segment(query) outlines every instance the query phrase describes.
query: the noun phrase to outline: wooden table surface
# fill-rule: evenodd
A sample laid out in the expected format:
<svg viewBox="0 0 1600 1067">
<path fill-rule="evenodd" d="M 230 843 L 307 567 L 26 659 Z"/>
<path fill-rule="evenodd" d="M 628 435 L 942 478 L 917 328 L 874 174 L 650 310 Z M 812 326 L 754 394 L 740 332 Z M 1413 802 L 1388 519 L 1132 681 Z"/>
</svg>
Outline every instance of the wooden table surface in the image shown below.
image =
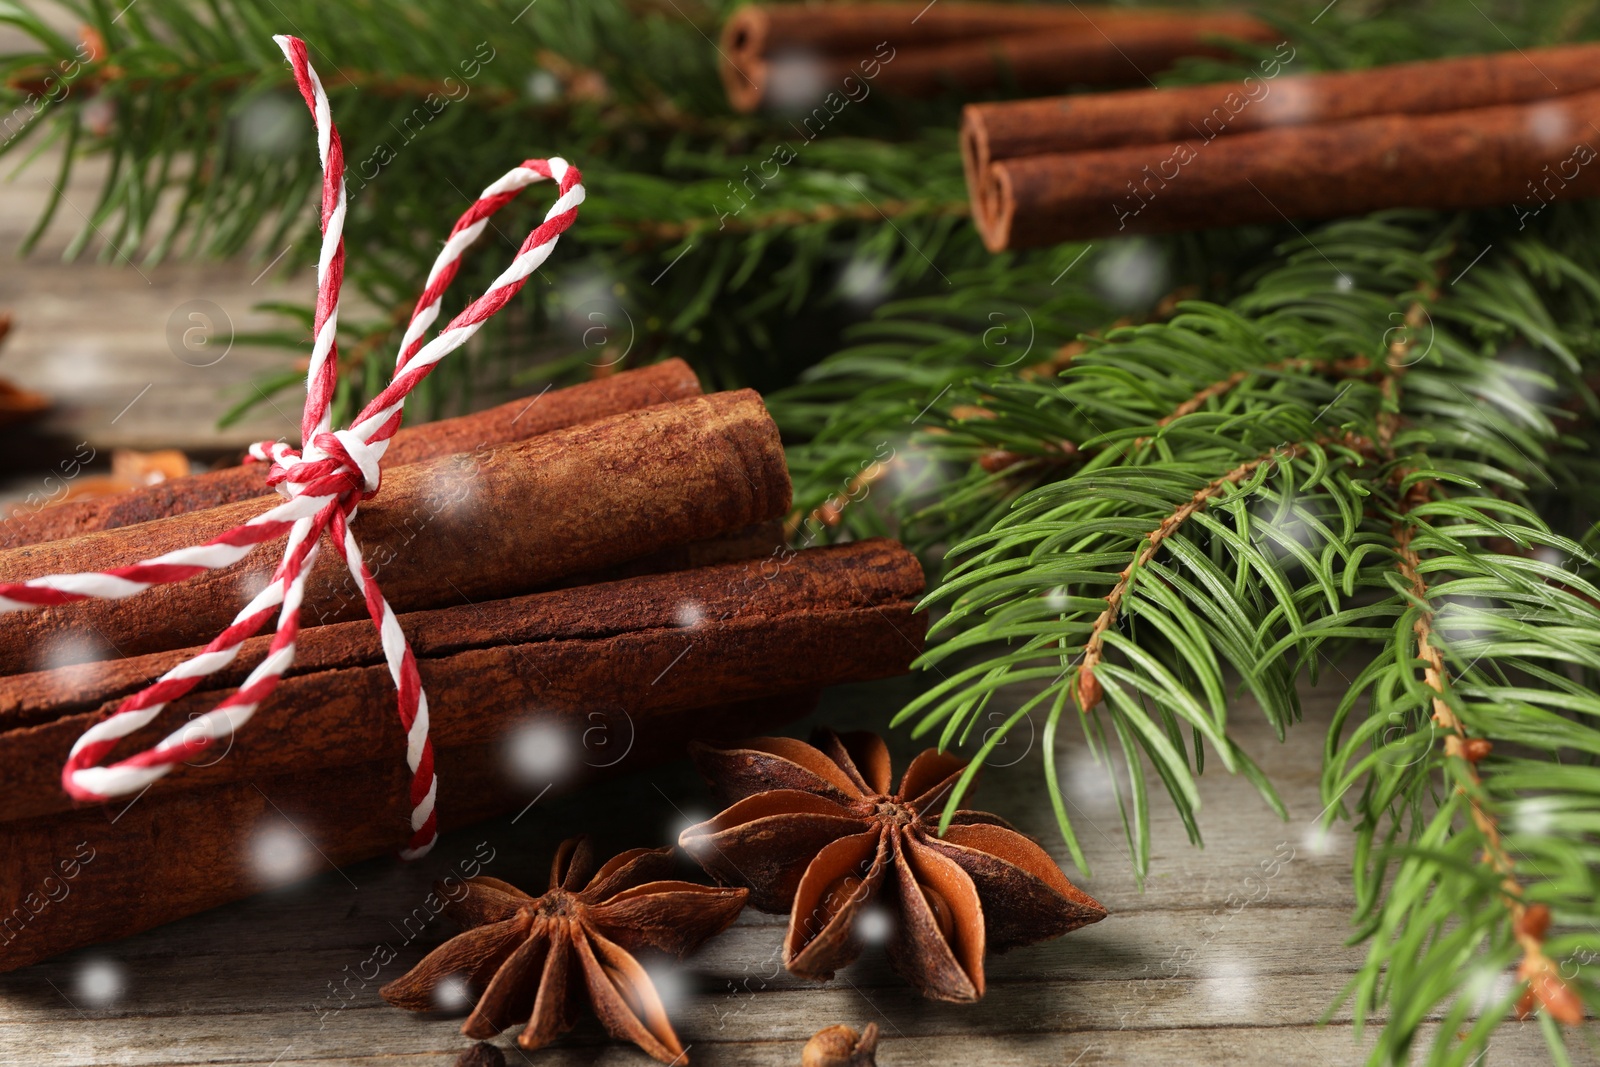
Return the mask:
<svg viewBox="0 0 1600 1067">
<path fill-rule="evenodd" d="M 1133 875 L 1106 777 L 1074 731 L 1064 731 L 1055 753 L 1094 877 L 1074 879 L 1109 908 L 1109 918 L 1055 941 L 990 958 L 988 996 L 976 1006 L 951 1006 L 922 1000 L 891 972 L 877 949 L 824 986 L 796 981 L 778 965 L 783 919 L 751 911 L 684 964 L 662 967 L 664 995 L 691 1060 L 702 1065 L 793 1067 L 812 1032 L 835 1023 L 881 1026 L 881 1066 L 1151 1064 L 1354 1064 L 1364 1058 L 1346 1008 L 1319 1024 L 1356 967 L 1361 953 L 1342 944 L 1350 932 L 1350 837 L 1317 831 L 1319 755 L 1335 692 L 1325 689 L 1308 696 L 1306 720 L 1280 746 L 1255 710 L 1242 705 L 1235 718 L 1241 743 L 1276 782 L 1292 814 L 1288 823 L 1271 814 L 1247 782 L 1212 768 L 1200 781 L 1205 849 L 1191 847 L 1164 797 L 1153 802 L 1152 874 L 1141 892 Z M 448 836 L 421 864 L 377 859 L 111 944 L 74 953 L 0 978 L 0 1062 L 79 1067 L 103 1064 L 446 1065 L 469 1043 L 458 1034 L 459 1017 L 415 1017 L 387 1006 L 375 991 L 454 931 L 446 919 L 407 942 L 405 922 L 434 882 L 470 856 L 494 854 L 484 873 L 539 890 L 555 843 L 574 832 L 593 832 L 603 850 L 669 843 L 682 827 L 713 812 L 703 785 L 682 763 L 577 795 L 540 801 L 517 822 L 505 818 Z M 1032 833 L 1066 866 L 1042 784 L 1041 748 L 1025 726 L 983 780 L 973 801 Z M 609 1042 L 592 1018 L 553 1048 L 525 1056 L 503 1035 L 511 1064 L 620 1065 L 651 1062 L 630 1047 Z M 901 679 L 830 692 L 815 719 L 837 727 L 882 727 L 909 690 Z M 1548 1060 L 1534 1024 L 1505 1027 L 1486 1062 L 1524 1065 Z M 397 959 L 365 984 L 363 964 L 380 943 L 394 948 Z M 1598 1063 L 1593 1024 L 1575 1043 L 1575 1063 Z M 891 735 L 898 769 L 920 746 L 899 730 Z"/>
<path fill-rule="evenodd" d="M 24 261 L 15 258 L 16 248 L 48 202 L 58 157 L 51 152 L 0 189 L 0 311 L 12 315 L 13 328 L 0 349 L 0 377 L 50 397 L 57 405 L 29 433 L 65 442 L 88 441 L 107 453 L 115 447 L 209 451 L 297 433 L 303 388 L 261 404 L 239 424 L 223 431 L 216 424 L 221 413 L 252 394 L 256 380 L 287 365 L 294 353 L 233 343 L 234 335 L 282 326 L 282 319 L 254 308 L 267 300 L 309 302 L 314 294 L 314 276 L 285 277 L 262 262 L 145 265 L 137 248 L 113 250 L 102 263 L 94 247 L 76 262 L 64 263 L 60 254 L 95 203 L 103 163 L 91 160 L 74 174 L 51 228 L 36 254 Z M 49 456 L 41 456 L 36 464 L 49 468 Z"/>
<path fill-rule="evenodd" d="M 1190 847 L 1164 796 L 1154 801 L 1152 877 L 1136 885 L 1105 774 L 1071 730 L 1055 751 L 1094 876 L 1077 880 L 1112 911 L 1105 921 L 1056 941 L 990 960 L 988 997 L 973 1007 L 923 1002 L 873 952 L 825 986 L 794 981 L 778 965 L 782 919 L 751 912 L 684 965 L 662 973 L 676 1026 L 697 1065 L 796 1065 L 806 1037 L 831 1023 L 880 1024 L 882 1066 L 1195 1063 L 1336 1065 L 1361 1062 L 1364 1048 L 1344 1007 L 1319 1024 L 1358 964 L 1361 950 L 1345 946 L 1351 918 L 1350 835 L 1315 830 L 1321 745 L 1336 689 L 1307 694 L 1307 719 L 1281 746 L 1247 706 L 1235 715 L 1239 739 L 1278 785 L 1293 817 L 1278 821 L 1245 782 L 1213 768 L 1200 782 L 1205 849 Z M 0 976 L 0 1063 L 73 1067 L 102 1064 L 445 1065 L 467 1044 L 453 1018 L 416 1018 L 384 1005 L 375 990 L 452 932 L 439 922 L 408 943 L 399 930 L 437 879 L 486 842 L 496 855 L 486 872 L 531 887 L 542 886 L 553 844 L 574 832 L 591 831 L 609 848 L 662 844 L 712 810 L 700 782 L 682 764 L 582 795 L 543 800 L 518 823 L 505 819 L 447 837 L 424 863 L 375 860 L 114 943 Z M 42 429 L 39 466 L 51 466 L 50 450 L 88 439 L 105 454 L 114 446 L 215 449 L 294 432 L 299 397 L 261 406 L 242 426 L 219 432 L 214 420 L 284 354 L 236 347 L 214 366 L 173 351 L 168 322 L 191 301 L 210 301 L 238 331 L 271 323 L 250 310 L 256 301 L 309 294 L 308 278 L 283 279 L 254 265 L 161 266 L 84 264 L 62 265 L 55 257 L 95 196 L 93 170 L 76 178 L 41 255 L 0 271 L 0 309 L 15 312 L 18 326 L 0 356 L 0 374 L 61 399 Z M 1065 858 L 1042 785 L 1040 745 L 1023 729 L 975 797 Z M 643 1054 L 610 1042 L 590 1019 L 552 1050 L 525 1057 L 503 1036 L 512 1064 L 646 1064 Z M 881 729 L 908 692 L 904 681 L 840 690 L 826 698 L 819 721 Z M 0 247 L 12 250 L 44 201 L 54 169 L 48 157 L 0 193 Z M 1546 1062 L 1535 1027 L 1510 1025 L 1495 1042 L 1490 1063 Z M 400 958 L 370 983 L 352 977 L 380 942 L 394 945 Z M 0 495 L 24 495 L 39 473 L 12 468 L 0 476 Z M 1593 1023 L 1574 1043 L 1575 1063 L 1600 1063 Z M 892 737 L 900 763 L 919 746 L 899 731 Z"/>
</svg>

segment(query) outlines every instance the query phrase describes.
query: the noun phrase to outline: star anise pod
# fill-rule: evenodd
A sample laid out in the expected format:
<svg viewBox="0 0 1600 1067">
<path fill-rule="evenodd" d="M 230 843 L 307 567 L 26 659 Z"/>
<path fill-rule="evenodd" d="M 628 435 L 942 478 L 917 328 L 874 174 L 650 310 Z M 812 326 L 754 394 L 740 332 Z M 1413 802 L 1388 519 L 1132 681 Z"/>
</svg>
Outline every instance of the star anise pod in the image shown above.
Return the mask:
<svg viewBox="0 0 1600 1067">
<path fill-rule="evenodd" d="M 746 891 L 661 879 L 673 865 L 673 849 L 635 849 L 616 856 L 593 873 L 593 850 L 585 837 L 564 841 L 554 858 L 548 892 L 535 898 L 496 878 L 479 877 L 466 880 L 467 892 L 454 899 L 440 886 L 445 913 L 469 929 L 431 952 L 414 968 L 379 991 L 392 1004 L 413 1011 L 437 1010 L 434 992 L 446 980 L 464 980 L 482 995 L 461 1029 L 467 1037 L 488 1038 L 524 1019 L 528 1022 L 517 1042 L 524 1049 L 537 1049 L 574 1026 L 580 1000 L 586 995 L 601 1022 L 612 1036 L 630 1041 L 661 1062 L 684 1064 L 687 1060 L 652 981 L 633 953 L 649 947 L 681 957 L 733 923 L 746 900 Z"/>
<path fill-rule="evenodd" d="M 914 759 L 892 794 L 890 753 L 876 734 L 822 731 L 814 735 L 815 746 L 788 738 L 762 738 L 727 747 L 693 745 L 693 759 L 727 809 L 682 833 L 679 844 L 722 883 L 749 887 L 751 904 L 764 911 L 791 913 L 784 945 L 784 965 L 797 976 L 825 981 L 857 957 L 863 945 L 855 923 L 869 903 L 880 902 L 895 919 L 886 950 L 893 967 L 931 999 L 972 1002 L 984 995 L 984 955 L 1063 934 L 1106 916 L 1105 908 L 1073 885 L 1039 845 L 996 816 L 976 811 L 957 811 L 944 837 L 935 834 L 938 815 L 966 762 L 930 748 Z"/>
</svg>

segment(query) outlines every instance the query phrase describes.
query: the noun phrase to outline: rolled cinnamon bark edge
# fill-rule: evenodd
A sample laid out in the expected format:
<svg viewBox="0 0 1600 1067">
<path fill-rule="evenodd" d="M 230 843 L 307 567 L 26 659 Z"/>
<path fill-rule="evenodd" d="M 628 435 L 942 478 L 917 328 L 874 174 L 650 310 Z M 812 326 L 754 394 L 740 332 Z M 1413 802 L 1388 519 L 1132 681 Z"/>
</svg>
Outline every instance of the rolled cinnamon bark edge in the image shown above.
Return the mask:
<svg viewBox="0 0 1600 1067">
<path fill-rule="evenodd" d="M 1231 135 L 1289 126 L 1317 125 L 1384 114 L 1430 114 L 1544 100 L 1600 88 L 1600 44 L 1591 43 L 1412 62 L 1364 70 L 1291 75 L 1281 74 L 1295 53 L 1277 54 L 1261 64 L 1259 75 L 1245 81 L 971 104 L 963 109 L 961 146 L 969 183 L 993 163 L 1007 159 Z"/>
<path fill-rule="evenodd" d="M 504 733 L 519 720 L 560 725 L 582 737 L 578 773 L 556 789 L 646 767 L 681 754 L 689 739 L 731 739 L 769 730 L 812 709 L 814 698 L 791 694 L 816 686 L 903 673 L 921 647 L 922 619 L 913 612 L 922 577 L 913 557 L 893 542 L 875 541 L 796 554 L 772 572 L 770 563 L 714 568 L 672 580 L 650 578 L 489 606 L 492 618 L 467 621 L 468 608 L 435 613 L 420 628 L 431 652 L 420 661 L 436 706 L 440 820 L 446 829 L 528 805 L 553 784 L 508 776 Z M 159 786 L 133 801 L 0 822 L 0 849 L 21 861 L 0 866 L 0 971 L 13 969 L 71 948 L 123 936 L 268 888 L 259 855 L 264 833 L 292 833 L 328 864 L 342 865 L 396 848 L 408 836 L 408 782 L 396 725 L 383 713 L 386 740 L 349 735 L 347 751 L 380 751 L 391 758 L 277 774 L 251 767 L 234 780 L 163 790 Z M 681 671 L 678 694 L 660 701 L 646 695 L 632 715 L 617 716 L 605 701 L 571 699 L 581 688 L 630 688 L 622 678 L 604 679 L 606 666 L 648 671 L 659 664 L 611 655 L 551 708 L 539 703 L 531 715 L 507 716 L 483 700 L 482 688 L 550 672 L 562 684 L 560 669 L 595 660 L 584 641 L 541 640 L 545 632 L 581 632 L 585 626 L 627 633 L 671 658 L 655 683 L 633 688 L 641 694 Z M 317 715 L 338 715 L 341 689 L 357 701 L 386 674 L 380 665 L 351 666 L 373 657 L 376 647 L 354 627 L 330 627 L 304 638 L 318 648 L 309 658 L 330 667 L 289 678 L 284 687 L 322 688 L 334 701 Z M 664 611 L 679 616 L 687 588 L 709 614 L 694 629 L 662 626 Z M 8 757 L 38 743 L 35 727 L 0 735 Z M 458 688 L 437 687 L 427 673 L 442 664 L 457 666 Z M 530 640 L 473 648 L 474 629 Z M 693 695 L 710 690 L 745 700 L 696 707 Z M 704 640 L 712 655 L 697 659 L 693 650 Z M 249 743 L 270 745 L 273 738 L 261 731 Z M 108 675 L 103 692 L 126 683 Z"/>
<path fill-rule="evenodd" d="M 305 877 L 396 851 L 406 824 L 407 771 L 393 760 L 261 778 L 142 799 L 115 809 L 86 809 L 44 818 L 0 823 L 0 852 L 27 861 L 0 865 L 0 972 L 10 971 L 76 948 L 118 939 L 277 887 L 261 855 L 279 840 L 305 841 Z M 679 758 L 688 739 L 728 740 L 771 731 L 815 709 L 816 693 L 784 695 L 662 715 L 642 728 L 626 758 L 612 766 L 595 765 L 585 785 Z M 436 753 L 442 847 L 452 842 L 451 830 L 528 806 L 539 793 L 508 783 L 502 775 L 503 753 L 498 743 L 444 748 Z"/>
<path fill-rule="evenodd" d="M 827 5 L 753 5 L 737 10 L 723 28 L 719 69 L 734 109 L 753 112 L 767 97 L 777 57 L 806 57 L 817 66 L 824 83 L 838 83 L 853 70 L 864 80 L 900 93 L 928 93 L 949 86 L 971 90 L 996 87 L 1011 82 L 1041 90 L 1073 85 L 1136 82 L 1185 55 L 1232 55 L 1220 42 L 1233 39 L 1267 43 L 1279 39 L 1275 30 L 1252 17 L 1233 13 L 946 3 L 936 5 L 867 3 Z M 879 44 L 891 49 L 887 58 L 877 50 Z"/>
<path fill-rule="evenodd" d="M 875 540 L 400 616 L 430 701 L 433 743 L 442 747 L 491 741 L 530 716 L 577 720 L 602 710 L 625 719 L 904 672 L 920 648 L 924 622 L 912 614 L 924 580 L 916 558 L 894 541 Z M 151 785 L 152 797 L 253 776 L 351 763 L 384 755 L 403 762 L 406 741 L 393 716 L 394 693 L 377 636 L 369 623 L 355 622 L 309 629 L 302 634 L 297 659 L 269 702 L 237 735 Z M 59 785 L 59 771 L 80 734 L 115 711 L 120 700 L 199 649 L 189 649 L 0 679 L 0 821 L 48 816 L 73 807 Z M 122 756 L 147 748 L 218 702 L 265 654 L 268 638 L 252 639 L 236 661 L 120 744 Z"/>
<path fill-rule="evenodd" d="M 974 221 L 987 248 L 995 252 L 1091 238 L 1344 216 L 1391 208 L 1461 209 L 1506 206 L 1525 218 L 1553 200 L 1600 195 L 1600 167 L 1594 166 L 1600 140 L 1589 124 L 1600 124 L 1600 91 L 1537 102 L 1417 116 L 1379 116 L 1336 123 L 1245 133 L 1230 137 L 1010 159 L 992 164 L 979 194 L 972 197 Z"/>
<path fill-rule="evenodd" d="M 386 470 L 440 456 L 518 440 L 626 411 L 700 394 L 700 386 L 692 369 L 680 359 L 671 360 L 510 402 L 472 414 L 402 428 L 394 438 L 383 462 Z M 264 483 L 266 466 L 252 464 L 212 470 L 105 497 L 63 503 L 0 519 L 0 549 L 18 547 L 132 525 L 227 504 L 271 496 Z"/>
<path fill-rule="evenodd" d="M 738 390 L 628 412 L 491 449 L 395 468 L 379 496 L 362 505 L 353 527 L 389 602 L 398 613 L 516 595 L 780 517 L 789 510 L 790 486 L 778 431 L 756 393 Z M 133 655 L 205 643 L 223 629 L 270 573 L 282 541 L 262 546 L 240 563 L 120 600 L 86 600 L 57 607 L 0 615 L 0 674 L 22 673 L 46 665 L 63 647 L 88 637 L 104 644 L 107 655 Z M 260 513 L 271 501 L 250 501 L 129 527 L 0 552 L 0 577 L 14 582 L 48 574 L 103 570 L 206 541 Z M 333 552 L 323 552 L 309 577 L 301 625 L 311 626 L 363 617 L 364 599 Z"/>
</svg>

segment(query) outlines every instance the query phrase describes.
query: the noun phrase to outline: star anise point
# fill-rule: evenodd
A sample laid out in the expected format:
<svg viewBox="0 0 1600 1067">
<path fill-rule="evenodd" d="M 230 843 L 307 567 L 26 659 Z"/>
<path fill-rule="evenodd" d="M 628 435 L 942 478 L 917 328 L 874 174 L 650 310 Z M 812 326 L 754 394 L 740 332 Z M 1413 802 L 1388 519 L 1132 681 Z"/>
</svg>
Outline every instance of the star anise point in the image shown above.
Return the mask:
<svg viewBox="0 0 1600 1067">
<path fill-rule="evenodd" d="M 679 843 L 722 883 L 748 886 L 756 908 L 791 913 L 784 944 L 784 964 L 798 976 L 826 981 L 863 950 L 855 922 L 870 903 L 881 903 L 893 918 L 887 950 L 892 964 L 929 998 L 968 1003 L 984 995 L 984 954 L 1060 935 L 1106 916 L 1103 906 L 1073 885 L 1040 846 L 998 817 L 975 811 L 957 811 L 941 837 L 936 816 L 966 768 L 961 759 L 930 748 L 913 760 L 894 789 L 887 746 L 874 734 L 819 731 L 810 745 L 784 738 L 762 738 L 728 747 L 697 745 L 695 763 L 730 806 L 717 817 L 685 830 Z"/>
<path fill-rule="evenodd" d="M 743 888 L 716 888 L 663 878 L 672 862 L 672 849 L 626 851 L 595 870 L 592 847 L 580 837 L 563 843 L 556 853 L 546 893 L 534 898 L 494 878 L 469 878 L 467 893 L 447 907 L 469 929 L 432 951 L 415 968 L 379 991 L 389 1002 L 410 1010 L 434 1010 L 433 995 L 446 980 L 464 980 L 482 992 L 461 1029 L 468 1037 L 489 1038 L 522 1020 L 528 1023 L 516 1041 L 524 1050 L 540 1048 L 576 1024 L 578 996 L 585 994 L 603 1025 L 615 1037 L 630 1041 L 661 1062 L 687 1062 L 655 986 L 632 953 L 650 947 L 679 957 L 732 924 L 748 896 Z"/>
</svg>

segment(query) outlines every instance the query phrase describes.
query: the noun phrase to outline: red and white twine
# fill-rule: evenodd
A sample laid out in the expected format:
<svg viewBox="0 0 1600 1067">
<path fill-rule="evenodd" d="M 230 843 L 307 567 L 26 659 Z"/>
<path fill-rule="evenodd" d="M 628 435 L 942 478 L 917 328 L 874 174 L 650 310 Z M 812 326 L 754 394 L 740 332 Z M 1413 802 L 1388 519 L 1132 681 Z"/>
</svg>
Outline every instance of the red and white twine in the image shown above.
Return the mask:
<svg viewBox="0 0 1600 1067">
<path fill-rule="evenodd" d="M 585 196 L 578 170 L 559 158 L 526 161 L 489 186 L 456 224 L 435 261 L 403 339 L 393 378 L 345 430 L 332 431 L 331 404 L 337 382 L 337 317 L 344 262 L 343 226 L 346 212 L 343 154 L 326 95 L 301 39 L 274 37 L 288 59 L 301 93 L 314 117 L 323 172 L 322 241 L 301 450 L 277 441 L 251 446 L 254 458 L 271 462 L 266 479 L 286 501 L 208 542 L 107 571 L 47 576 L 20 583 L 0 583 L 0 613 L 97 598 L 118 599 L 238 562 L 260 544 L 287 535 L 287 546 L 270 582 L 207 647 L 122 703 L 114 714 L 86 731 L 75 744 L 62 773 L 63 788 L 77 800 L 101 800 L 136 793 L 247 723 L 294 661 L 304 587 L 324 533 L 362 590 L 398 694 L 399 717 L 407 735 L 412 834 L 404 857 L 425 855 L 436 839 L 435 778 L 429 734 L 428 705 L 409 643 L 369 568 L 350 527 L 359 504 L 379 491 L 383 455 L 401 423 L 405 399 L 445 356 L 461 346 L 517 293 L 571 225 Z M 462 253 L 482 234 L 488 219 L 526 187 L 545 178 L 555 181 L 560 195 L 504 272 L 429 343 L 422 337 L 438 316 L 442 294 L 457 273 Z M 151 723 L 163 708 L 236 659 L 240 646 L 276 613 L 278 625 L 266 655 L 233 694 L 153 747 L 109 765 L 101 765 L 121 738 Z"/>
</svg>

